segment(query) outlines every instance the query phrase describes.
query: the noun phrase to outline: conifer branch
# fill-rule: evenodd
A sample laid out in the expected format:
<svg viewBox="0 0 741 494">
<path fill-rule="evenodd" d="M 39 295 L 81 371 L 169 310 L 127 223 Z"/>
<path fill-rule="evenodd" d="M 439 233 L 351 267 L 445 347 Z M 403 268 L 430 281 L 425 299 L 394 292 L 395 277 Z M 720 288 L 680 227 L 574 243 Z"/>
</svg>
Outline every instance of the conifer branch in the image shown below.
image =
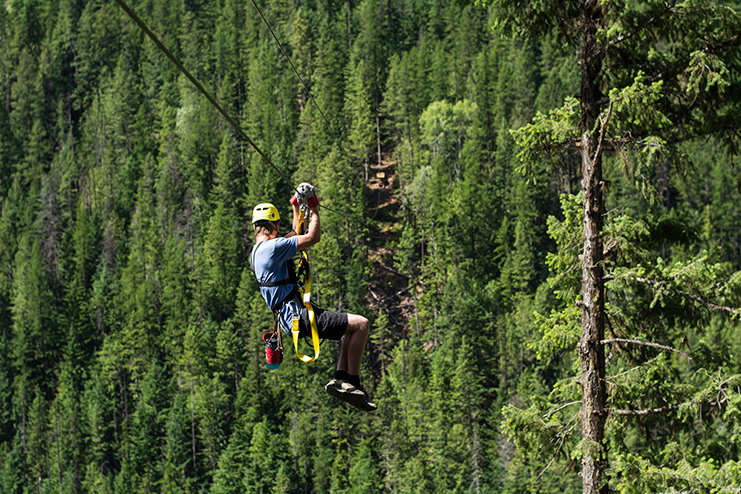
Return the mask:
<svg viewBox="0 0 741 494">
<path fill-rule="evenodd" d="M 629 373 L 639 369 L 655 361 L 659 357 L 655 357 L 648 360 L 639 365 L 624 371 L 612 376 L 606 377 L 605 380 L 609 382 Z"/>
<path fill-rule="evenodd" d="M 629 339 L 615 338 L 611 339 L 601 340 L 600 344 L 607 344 L 619 342 L 620 343 L 629 343 L 639 345 L 652 347 L 673 352 L 681 355 L 689 360 L 693 359 L 687 354 L 681 351 L 674 348 L 656 343 L 648 342 L 637 340 Z"/>
<path fill-rule="evenodd" d="M 558 438 L 560 434 L 560 440 L 551 460 L 540 473 L 537 478 L 539 480 L 550 467 L 558 456 L 564 445 L 566 440 L 570 434 L 576 427 L 576 418 L 578 415 L 574 414 L 569 420 L 565 426 L 561 428 L 561 433 L 556 435 Z M 582 403 L 581 400 L 569 403 L 568 403 L 553 412 L 548 413 L 554 413 L 563 408 L 576 403 Z"/>
<path fill-rule="evenodd" d="M 625 416 L 643 416 L 662 413 L 669 411 L 680 409 L 680 405 L 665 405 L 667 406 L 657 408 L 637 410 L 610 409 L 608 413 Z M 726 383 L 722 383 L 719 389 L 723 394 L 724 398 L 712 401 L 702 400 L 690 400 L 688 403 L 701 406 L 706 405 L 714 406 L 721 408 L 728 400 L 727 394 L 722 390 L 722 385 Z"/>
<path fill-rule="evenodd" d="M 739 314 L 738 308 L 736 308 L 725 306 L 721 306 L 708 301 L 701 298 L 667 286 L 665 282 L 636 277 L 630 277 L 632 280 L 652 286 L 671 288 L 670 290 L 680 296 L 701 304 L 713 310 L 727 312 L 734 315 Z"/>
<path fill-rule="evenodd" d="M 664 10 L 650 18 L 635 30 L 629 33 L 617 37 L 605 46 L 605 52 L 616 45 L 633 37 L 649 27 L 653 23 L 660 18 L 673 11 L 676 3 L 676 2 L 670 4 L 667 3 Z"/>
</svg>

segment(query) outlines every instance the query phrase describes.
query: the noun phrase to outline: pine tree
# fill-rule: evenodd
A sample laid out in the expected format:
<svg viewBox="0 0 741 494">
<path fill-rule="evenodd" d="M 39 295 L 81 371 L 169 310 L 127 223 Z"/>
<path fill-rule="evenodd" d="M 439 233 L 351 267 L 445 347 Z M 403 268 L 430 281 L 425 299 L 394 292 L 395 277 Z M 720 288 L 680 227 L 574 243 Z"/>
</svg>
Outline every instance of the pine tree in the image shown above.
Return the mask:
<svg viewBox="0 0 741 494">
<path fill-rule="evenodd" d="M 326 19 L 321 20 L 316 51 L 316 68 L 314 74 L 312 88 L 314 97 L 328 119 L 331 127 L 325 124 L 312 104 L 305 111 L 306 118 L 311 120 L 316 138 L 312 140 L 310 149 L 312 153 L 304 159 L 304 166 L 311 166 L 311 173 L 304 173 L 309 177 L 315 175 L 316 163 L 326 155 L 333 143 L 339 144 L 348 132 L 340 130 L 346 127 L 344 119 L 344 110 L 347 98 L 346 93 L 347 80 L 345 70 L 349 55 L 347 46 L 343 43 L 342 24 Z"/>
<path fill-rule="evenodd" d="M 48 425 L 49 429 L 47 433 L 49 440 L 47 447 L 50 481 L 59 492 L 72 492 L 79 491 L 83 475 L 83 462 L 85 450 L 85 446 L 81 400 L 81 379 L 82 369 L 74 358 L 69 358 L 61 365 L 60 376 L 60 384 L 57 390 L 57 395 L 49 410 Z"/>
<path fill-rule="evenodd" d="M 28 469 L 28 483 L 38 491 L 51 489 L 50 452 L 49 443 L 50 443 L 48 407 L 48 403 L 38 387 L 36 387 L 25 419 L 27 420 L 21 432 Z"/>
<path fill-rule="evenodd" d="M 111 481 L 119 466 L 118 449 L 120 437 L 120 423 L 116 408 L 114 383 L 109 382 L 103 372 L 102 365 L 98 364 L 90 369 L 91 378 L 87 381 L 84 395 L 85 401 L 85 437 L 88 447 L 86 456 L 85 475 L 82 484 L 89 491 L 95 490 L 101 492 L 112 491 Z"/>
<path fill-rule="evenodd" d="M 163 454 L 164 459 L 162 479 L 163 488 L 167 488 L 169 492 L 190 492 L 198 483 L 195 469 L 196 465 L 193 461 L 192 424 L 190 408 L 190 397 L 188 391 L 183 388 L 172 397 L 172 404 L 167 415 L 166 438 Z"/>
<path fill-rule="evenodd" d="M 234 203 L 242 195 L 236 175 L 235 164 L 232 147 L 235 142 L 225 133 L 218 159 L 216 174 L 216 184 L 213 191 L 215 209 L 211 215 L 209 224 L 203 240 L 203 252 L 199 258 L 204 264 L 203 269 L 205 278 L 203 281 L 208 305 L 207 310 L 215 320 L 220 321 L 225 319 L 233 312 L 236 290 L 241 272 L 238 261 L 243 258 L 240 225 L 238 218 L 239 210 Z"/>
<path fill-rule="evenodd" d="M 372 151 L 375 146 L 375 126 L 366 78 L 366 63 L 364 59 L 360 59 L 358 63 L 352 66 L 348 79 L 348 85 L 346 111 L 350 118 L 349 130 L 350 152 L 354 162 L 362 164 L 364 172 L 363 178 L 367 182 L 369 175 L 369 167 Z"/>
<path fill-rule="evenodd" d="M 3 467 L 0 473 L 0 486 L 4 492 L 11 494 L 23 494 L 24 488 L 28 482 L 28 472 L 22 445 L 20 438 L 16 435 L 10 443 L 10 450 L 3 455 Z"/>
<path fill-rule="evenodd" d="M 217 131 L 214 120 L 216 116 L 212 106 L 192 85 L 183 75 L 177 80 L 180 93 L 180 104 L 177 110 L 177 119 L 174 131 L 177 138 L 175 150 L 178 156 L 180 169 L 186 186 L 197 198 L 206 198 L 211 187 L 219 143 Z"/>
<path fill-rule="evenodd" d="M 56 365 L 63 342 L 58 334 L 52 294 L 48 285 L 47 271 L 43 265 L 40 242 L 33 235 L 27 234 L 22 237 L 16 258 L 12 306 L 13 328 L 13 357 L 16 370 L 16 396 L 24 410 L 30 403 L 31 395 L 36 388 L 43 390 L 45 397 L 51 389 Z"/>
<path fill-rule="evenodd" d="M 242 483 L 245 473 L 245 466 L 248 460 L 248 454 L 246 447 L 248 441 L 242 428 L 237 428 L 231 436 L 230 440 L 224 452 L 219 461 L 219 466 L 214 475 L 214 481 L 211 488 L 211 494 L 239 494 L 245 491 Z"/>
<path fill-rule="evenodd" d="M 13 182 L 12 177 L 16 162 L 20 159 L 20 148 L 19 143 L 12 131 L 10 119 L 8 113 L 3 105 L 0 109 L 0 175 L 2 186 L 0 189 L 0 197 L 4 198 L 6 197 Z M 0 72 L 4 72 L 1 68 Z"/>
<path fill-rule="evenodd" d="M 285 446 L 282 440 L 282 436 L 274 433 L 270 428 L 266 419 L 255 424 L 252 431 L 244 477 L 242 478 L 243 491 L 250 494 L 268 492 L 272 490 L 274 483 L 274 473 L 282 462 L 281 453 Z"/>
<path fill-rule="evenodd" d="M 165 422 L 169 406 L 169 397 L 172 392 L 170 388 L 167 375 L 156 361 L 152 361 L 149 366 L 137 391 L 139 395 L 132 421 L 132 444 L 130 460 L 136 475 L 139 489 L 146 492 L 155 489 L 162 481 L 162 469 L 163 458 L 161 453 L 165 435 Z"/>
<path fill-rule="evenodd" d="M 373 454 L 374 448 L 370 440 L 366 440 L 361 442 L 353 456 L 348 474 L 349 490 L 350 493 L 367 493 L 382 492 L 382 482 L 381 473 L 377 464 L 377 460 Z"/>
<path fill-rule="evenodd" d="M 155 357 L 161 349 L 162 341 L 158 338 L 161 329 L 159 268 L 161 260 L 161 243 L 154 223 L 156 206 L 153 195 L 153 169 L 147 166 L 146 172 L 140 181 L 137 202 L 137 209 L 132 220 L 132 243 L 127 263 L 121 274 L 121 285 L 119 309 L 124 321 L 121 336 L 124 345 L 127 370 L 137 379 L 145 374 L 149 359 Z"/>
<path fill-rule="evenodd" d="M 475 59 L 479 52 L 484 30 L 480 28 L 484 22 L 484 10 L 469 5 L 461 9 L 449 6 L 448 10 L 454 25 L 451 29 L 450 39 L 451 47 L 451 56 L 454 66 L 451 75 L 451 91 L 455 101 L 471 98 L 467 91 L 468 87 L 468 79 Z"/>
<path fill-rule="evenodd" d="M 551 142 L 558 154 L 562 144 L 573 150 L 572 144 L 578 142 L 577 153 L 581 158 L 584 207 L 583 220 L 582 288 L 579 304 L 582 310 L 582 336 L 578 346 L 580 354 L 582 398 L 583 477 L 584 493 L 606 491 L 607 452 L 605 448 L 605 426 L 608 415 L 605 364 L 606 297 L 604 263 L 604 242 L 603 155 L 610 147 L 619 150 L 632 145 L 642 157 L 636 156 L 644 167 L 663 152 L 672 157 L 672 146 L 666 144 L 709 132 L 723 133 L 725 118 L 716 112 L 719 103 L 730 109 L 736 102 L 719 99 L 728 83 L 723 74 L 727 74 L 727 47 L 722 43 L 677 38 L 670 51 L 656 45 L 654 35 L 672 32 L 715 32 L 713 40 L 732 39 L 727 21 L 704 16 L 706 11 L 689 6 L 678 16 L 674 6 L 651 4 L 637 11 L 626 5 L 609 5 L 588 1 L 571 4 L 565 10 L 561 4 L 545 2 L 527 11 L 522 5 L 507 1 L 493 2 L 499 24 L 510 32 L 520 29 L 526 33 L 541 33 L 553 30 L 579 47 L 581 75 L 580 101 L 570 100 L 550 117 L 541 116 L 519 133 L 519 139 L 525 150 L 520 156 L 527 162 L 538 160 Z M 559 19 L 579 19 L 574 25 L 545 22 L 557 11 Z M 724 7 L 716 7 L 728 14 L 725 20 L 737 19 L 737 13 Z M 615 141 L 628 135 L 641 136 L 624 142 Z M 559 120 L 565 132 L 557 132 L 553 124 Z M 650 57 L 644 56 L 647 45 L 655 47 Z M 688 112 L 691 105 L 697 112 Z M 713 55 L 703 55 L 709 49 Z M 674 78 L 685 73 L 686 78 Z"/>
<path fill-rule="evenodd" d="M 408 340 L 401 340 L 392 351 L 393 355 L 387 371 L 378 388 L 378 394 L 385 397 L 382 408 L 383 420 L 387 425 L 385 433 L 381 439 L 381 448 L 385 473 L 384 480 L 387 492 L 425 492 L 432 488 L 427 473 L 423 471 L 424 466 L 415 455 L 424 448 L 427 438 L 425 432 L 429 429 L 421 418 L 426 416 L 429 406 L 425 393 L 425 387 L 428 379 L 423 362 L 423 352 L 421 342 L 416 338 Z M 396 437 L 407 437 L 404 442 L 395 441 Z"/>
</svg>

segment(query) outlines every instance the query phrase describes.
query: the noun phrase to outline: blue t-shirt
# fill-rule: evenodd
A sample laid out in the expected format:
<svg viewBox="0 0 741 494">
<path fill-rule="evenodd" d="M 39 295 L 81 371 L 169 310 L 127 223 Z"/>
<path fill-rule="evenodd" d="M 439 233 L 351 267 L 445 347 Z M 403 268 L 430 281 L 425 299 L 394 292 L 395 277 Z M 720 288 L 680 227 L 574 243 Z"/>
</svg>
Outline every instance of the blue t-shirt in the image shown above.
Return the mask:
<svg viewBox="0 0 741 494">
<path fill-rule="evenodd" d="M 287 262 L 297 254 L 297 235 L 289 238 L 280 237 L 259 243 L 254 246 L 252 253 L 253 267 L 257 280 L 262 283 L 266 283 L 280 281 L 288 278 L 289 274 Z M 290 283 L 271 287 L 260 286 L 261 293 L 266 302 L 271 309 L 285 299 L 296 288 L 295 284 Z M 297 303 L 284 304 L 279 318 L 282 329 L 287 333 L 291 332 L 294 311 L 300 309 Z"/>
</svg>

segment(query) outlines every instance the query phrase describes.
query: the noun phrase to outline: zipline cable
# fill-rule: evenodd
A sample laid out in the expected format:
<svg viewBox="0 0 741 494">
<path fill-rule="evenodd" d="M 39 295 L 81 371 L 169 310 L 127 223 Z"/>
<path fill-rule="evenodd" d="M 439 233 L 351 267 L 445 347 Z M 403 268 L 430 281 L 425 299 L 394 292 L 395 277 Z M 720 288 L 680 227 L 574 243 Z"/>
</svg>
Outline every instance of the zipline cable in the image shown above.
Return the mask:
<svg viewBox="0 0 741 494">
<path fill-rule="evenodd" d="M 299 73 L 269 24 L 257 4 L 255 0 L 251 0 L 253 5 L 280 49 L 282 53 L 287 60 L 296 75 L 306 90 L 309 97 L 323 118 L 331 132 L 336 135 L 337 134 L 324 113 L 318 104 L 310 89 Z"/>
<path fill-rule="evenodd" d="M 124 0 L 115 0 L 129 16 L 150 38 L 157 46 L 178 68 L 196 87 L 223 116 L 234 128 L 257 152 L 280 176 L 289 186 L 297 192 L 299 192 L 288 179 L 258 147 L 241 128 L 235 120 L 230 116 L 226 112 L 189 72 L 182 64 L 163 44 L 157 37 L 129 7 Z"/>
<path fill-rule="evenodd" d="M 325 114 L 317 102 L 310 89 L 299 73 L 269 24 L 255 0 L 251 0 L 253 5 L 284 56 L 290 65 L 298 79 L 306 90 L 310 99 L 321 115 L 331 133 L 338 137 L 339 133 L 335 131 Z M 349 158 L 349 154 L 343 145 L 341 141 L 338 142 L 340 150 L 345 156 Z M 320 205 L 321 208 L 340 214 L 339 212 L 327 207 L 323 205 Z"/>
</svg>

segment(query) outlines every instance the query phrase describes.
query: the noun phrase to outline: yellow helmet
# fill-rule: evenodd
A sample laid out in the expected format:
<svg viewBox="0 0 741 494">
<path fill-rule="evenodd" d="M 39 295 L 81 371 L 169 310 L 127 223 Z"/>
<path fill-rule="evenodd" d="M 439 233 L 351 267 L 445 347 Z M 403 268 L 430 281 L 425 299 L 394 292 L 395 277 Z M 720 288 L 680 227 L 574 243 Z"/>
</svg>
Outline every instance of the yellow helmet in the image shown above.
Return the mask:
<svg viewBox="0 0 741 494">
<path fill-rule="evenodd" d="M 262 203 L 255 206 L 253 210 L 252 219 L 253 224 L 259 221 L 279 221 L 280 217 L 277 208 L 273 205 L 269 203 Z"/>
</svg>

